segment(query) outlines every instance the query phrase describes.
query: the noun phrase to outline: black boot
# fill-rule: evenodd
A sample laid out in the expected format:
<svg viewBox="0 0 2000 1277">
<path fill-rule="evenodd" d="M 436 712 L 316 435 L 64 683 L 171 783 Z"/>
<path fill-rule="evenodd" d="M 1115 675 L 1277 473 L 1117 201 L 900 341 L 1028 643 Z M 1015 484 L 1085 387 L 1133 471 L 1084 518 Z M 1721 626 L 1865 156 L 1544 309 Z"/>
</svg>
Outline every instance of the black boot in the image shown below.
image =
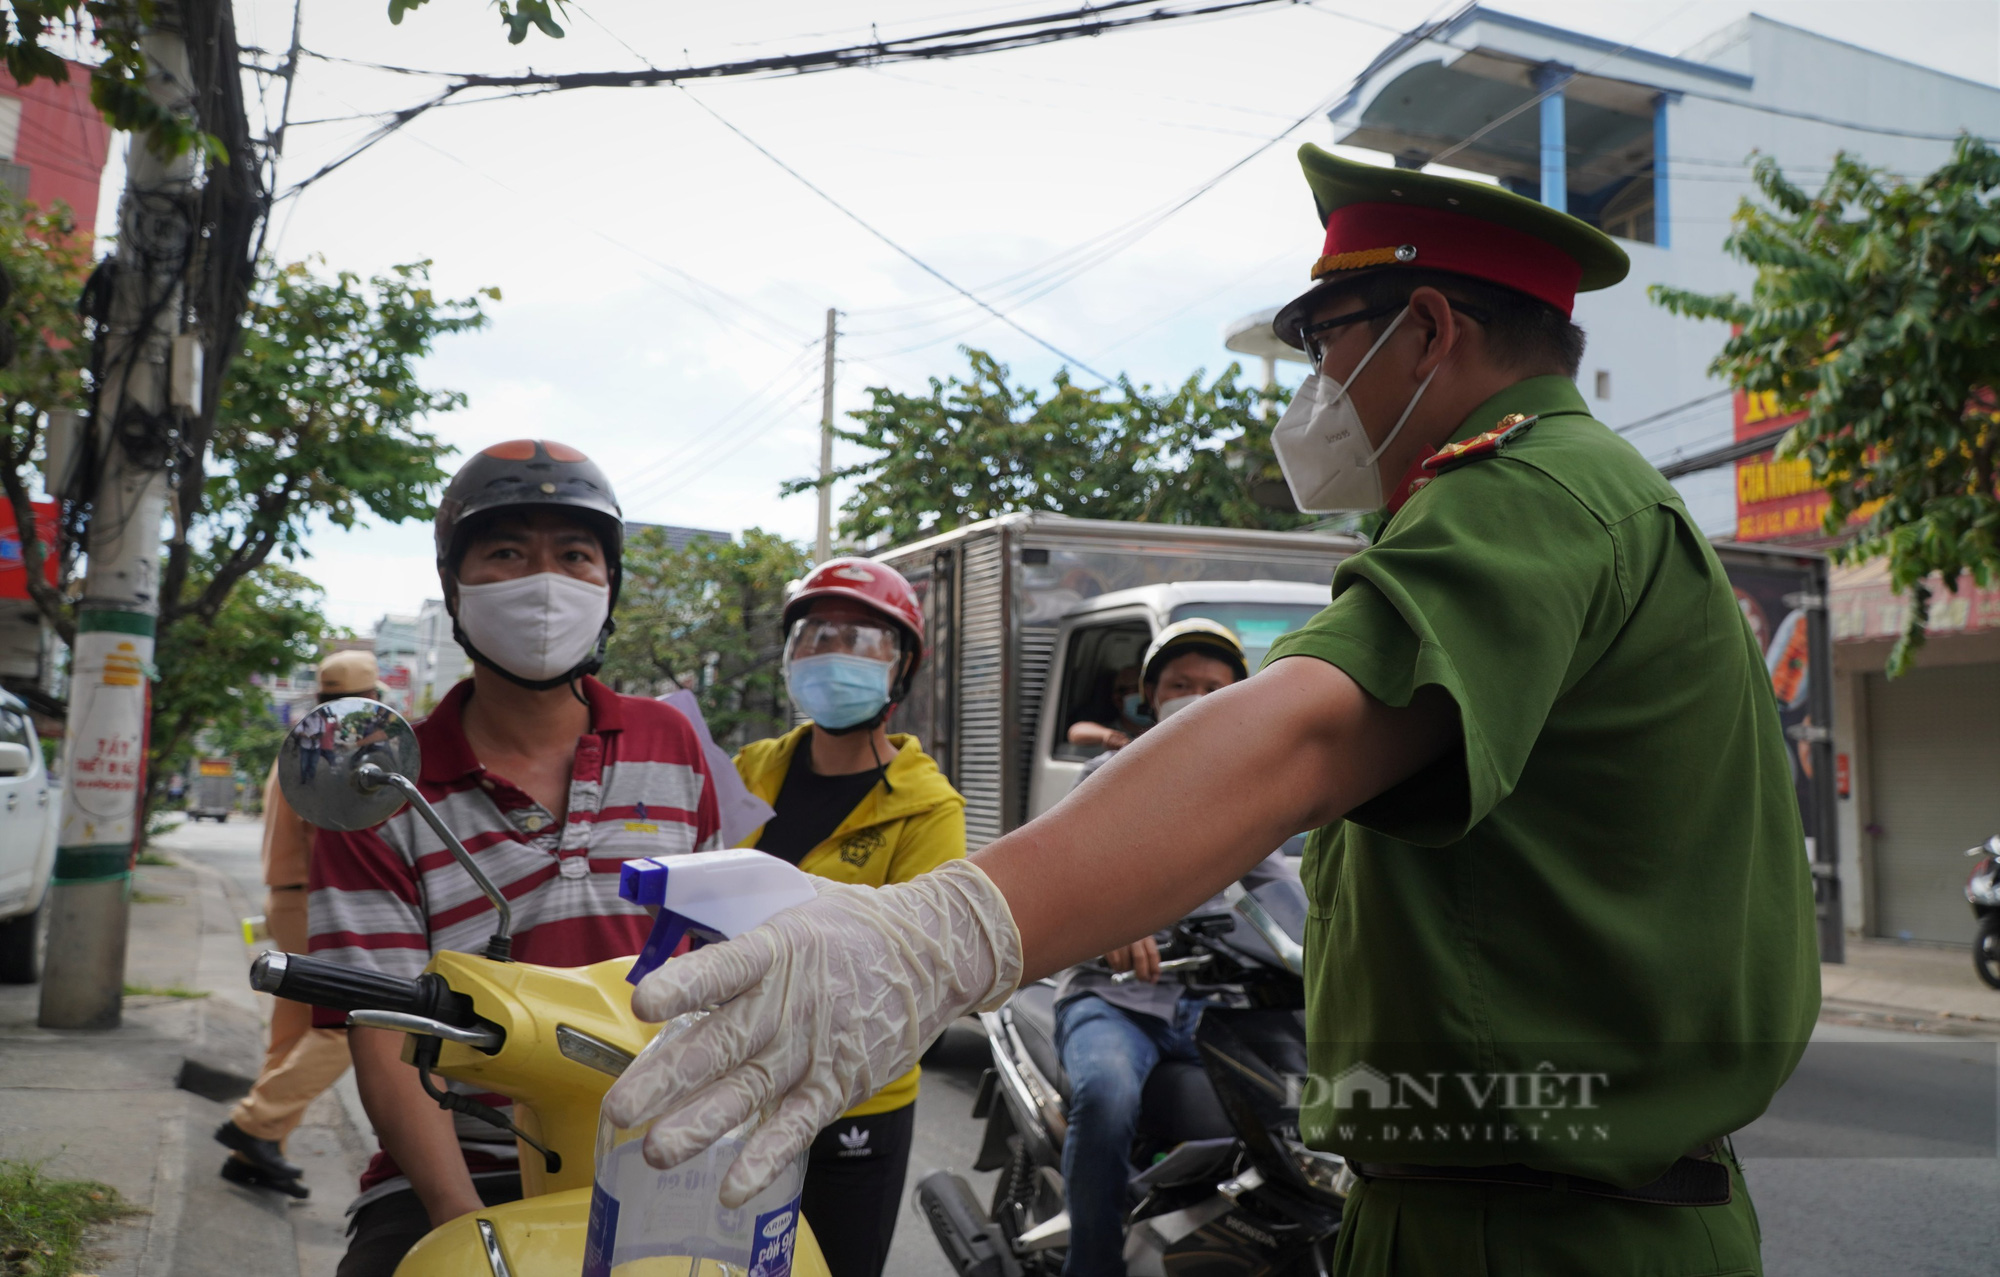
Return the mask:
<svg viewBox="0 0 2000 1277">
<path fill-rule="evenodd" d="M 236 1125 L 233 1120 L 224 1123 L 215 1133 L 215 1140 L 240 1155 L 240 1160 L 271 1176 L 297 1180 L 302 1174 L 303 1169 L 285 1160 L 278 1144 L 273 1141 L 253 1137 Z"/>
<path fill-rule="evenodd" d="M 220 1173 L 226 1180 L 252 1188 L 269 1188 L 297 1199 L 307 1199 L 311 1191 L 296 1177 L 275 1174 L 256 1164 L 232 1156 L 226 1159 Z"/>
</svg>

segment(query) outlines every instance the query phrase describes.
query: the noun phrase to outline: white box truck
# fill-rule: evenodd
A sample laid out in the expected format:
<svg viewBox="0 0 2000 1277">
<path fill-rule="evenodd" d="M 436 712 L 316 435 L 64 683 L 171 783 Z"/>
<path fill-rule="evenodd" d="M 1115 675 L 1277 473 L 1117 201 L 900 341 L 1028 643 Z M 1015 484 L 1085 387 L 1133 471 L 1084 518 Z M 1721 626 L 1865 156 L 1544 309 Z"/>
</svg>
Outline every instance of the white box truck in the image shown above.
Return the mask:
<svg viewBox="0 0 2000 1277">
<path fill-rule="evenodd" d="M 1088 520 L 1026 512 L 988 520 L 874 555 L 909 578 L 925 609 L 929 654 L 891 728 L 916 734 L 966 800 L 968 845 L 975 849 L 1050 808 L 1070 791 L 1095 748 L 1068 744 L 1069 724 L 1108 713 L 1117 671 L 1138 665 L 1155 632 L 1175 620 L 1204 615 L 1231 625 L 1243 639 L 1253 672 L 1274 640 L 1326 606 L 1334 567 L 1364 544 L 1349 536 Z"/>
</svg>

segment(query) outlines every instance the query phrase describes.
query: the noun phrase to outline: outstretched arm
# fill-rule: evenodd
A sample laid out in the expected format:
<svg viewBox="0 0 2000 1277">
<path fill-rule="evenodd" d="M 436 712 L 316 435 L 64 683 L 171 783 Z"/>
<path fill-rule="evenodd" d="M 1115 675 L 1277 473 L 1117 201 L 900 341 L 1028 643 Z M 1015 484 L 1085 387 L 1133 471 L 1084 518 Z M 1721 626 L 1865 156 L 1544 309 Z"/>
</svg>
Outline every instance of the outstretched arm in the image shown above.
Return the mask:
<svg viewBox="0 0 2000 1277">
<path fill-rule="evenodd" d="M 656 1167 L 674 1166 L 760 1113 L 763 1123 L 722 1180 L 722 1203 L 741 1206 L 837 1116 L 906 1070 L 951 1020 L 971 1009 L 998 1005 L 1022 981 L 1107 951 L 1169 924 L 1239 877 L 1292 832 L 1334 819 L 1442 755 L 1456 727 L 1449 701 L 1420 698 L 1403 710 L 1376 702 L 1333 665 L 1299 657 L 1282 661 L 1245 683 L 1208 697 L 1143 738 L 1056 808 L 965 862 L 950 862 L 905 884 L 873 889 L 816 881 L 818 896 L 736 939 L 677 958 L 646 977 L 634 994 L 634 1012 L 651 1022 L 706 1008 L 707 1018 L 629 1068 L 606 1096 L 605 1111 L 622 1127 L 651 1123 L 645 1154 Z"/>
<path fill-rule="evenodd" d="M 1452 739 L 1457 723 L 1448 699 L 1420 694 L 1411 707 L 1396 709 L 1370 697 L 1339 668 L 1308 656 L 1280 660 L 1253 678 L 1205 697 L 1126 747 L 1095 776 L 1043 817 L 988 845 L 972 858 L 1003 893 L 1021 937 L 1024 979 L 1035 979 L 1168 926 L 1235 881 L 1291 835 L 1332 821 L 1440 757 Z"/>
</svg>

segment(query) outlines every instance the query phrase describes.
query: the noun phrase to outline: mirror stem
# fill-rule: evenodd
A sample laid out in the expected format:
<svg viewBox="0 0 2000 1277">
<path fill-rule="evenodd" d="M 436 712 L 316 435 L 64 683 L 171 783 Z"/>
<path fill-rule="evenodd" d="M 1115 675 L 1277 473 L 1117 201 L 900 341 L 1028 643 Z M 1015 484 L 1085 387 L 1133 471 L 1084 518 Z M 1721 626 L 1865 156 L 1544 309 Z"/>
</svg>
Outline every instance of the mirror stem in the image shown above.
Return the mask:
<svg viewBox="0 0 2000 1277">
<path fill-rule="evenodd" d="M 374 763 L 364 763 L 354 774 L 368 788 L 388 785 L 403 794 L 421 817 L 440 838 L 455 859 L 465 870 L 496 910 L 498 923 L 494 936 L 490 939 L 486 956 L 503 961 L 510 960 L 511 907 L 501 892 L 475 863 L 470 855 L 409 777 L 387 770 Z"/>
</svg>

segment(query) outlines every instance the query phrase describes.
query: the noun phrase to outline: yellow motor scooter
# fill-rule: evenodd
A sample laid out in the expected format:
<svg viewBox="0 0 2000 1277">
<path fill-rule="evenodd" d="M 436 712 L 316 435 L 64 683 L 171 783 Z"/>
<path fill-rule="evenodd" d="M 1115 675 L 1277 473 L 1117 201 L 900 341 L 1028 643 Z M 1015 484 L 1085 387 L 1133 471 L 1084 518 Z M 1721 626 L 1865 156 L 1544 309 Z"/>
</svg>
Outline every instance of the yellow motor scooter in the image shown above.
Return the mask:
<svg viewBox="0 0 2000 1277">
<path fill-rule="evenodd" d="M 318 827 L 356 831 L 381 823 L 407 803 L 426 821 L 495 907 L 499 925 L 484 954 L 439 952 L 416 980 L 387 976 L 320 959 L 267 951 L 251 966 L 251 985 L 263 992 L 348 1013 L 348 1024 L 408 1033 L 403 1056 L 441 1106 L 508 1130 L 518 1141 L 524 1198 L 456 1218 L 425 1236 L 397 1267 L 397 1277 L 570 1277 L 583 1271 L 600 1104 L 605 1092 L 656 1031 L 630 1011 L 629 957 L 578 968 L 553 968 L 511 961 L 511 908 L 409 778 L 418 773 L 419 749 L 409 725 L 388 706 L 357 696 L 318 706 L 287 734 L 277 766 L 282 790 L 299 815 Z M 653 1258 L 612 1269 L 617 1277 L 743 1277 L 713 1261 Z M 807 1223 L 800 1219 L 791 1264 L 793 1277 L 829 1277 L 825 1261 Z M 456 1079 L 512 1100 L 511 1117 L 439 1085 L 435 1078 Z"/>
</svg>

